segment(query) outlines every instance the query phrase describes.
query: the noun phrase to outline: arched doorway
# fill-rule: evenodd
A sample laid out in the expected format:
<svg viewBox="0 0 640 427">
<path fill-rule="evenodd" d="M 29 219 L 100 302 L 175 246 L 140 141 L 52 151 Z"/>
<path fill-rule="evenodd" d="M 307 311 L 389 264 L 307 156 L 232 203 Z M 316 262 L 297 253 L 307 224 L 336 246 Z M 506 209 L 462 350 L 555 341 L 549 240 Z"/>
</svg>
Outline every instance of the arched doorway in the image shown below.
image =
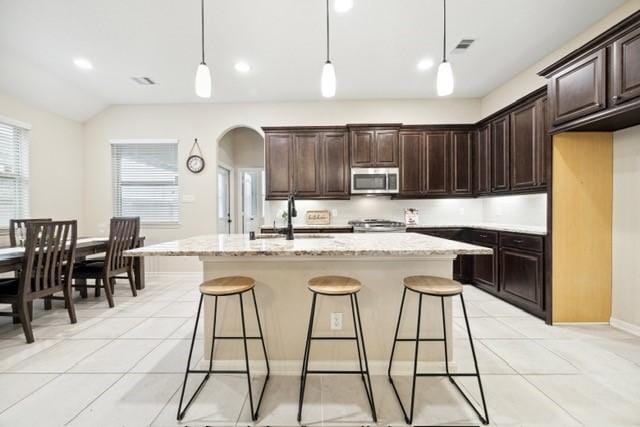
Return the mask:
<svg viewBox="0 0 640 427">
<path fill-rule="evenodd" d="M 264 138 L 258 131 L 246 126 L 238 126 L 226 131 L 218 140 L 217 157 L 218 161 L 217 168 L 218 194 L 217 207 L 217 227 L 218 233 L 247 233 L 251 231 L 257 232 L 264 219 L 263 207 L 264 195 Z"/>
</svg>

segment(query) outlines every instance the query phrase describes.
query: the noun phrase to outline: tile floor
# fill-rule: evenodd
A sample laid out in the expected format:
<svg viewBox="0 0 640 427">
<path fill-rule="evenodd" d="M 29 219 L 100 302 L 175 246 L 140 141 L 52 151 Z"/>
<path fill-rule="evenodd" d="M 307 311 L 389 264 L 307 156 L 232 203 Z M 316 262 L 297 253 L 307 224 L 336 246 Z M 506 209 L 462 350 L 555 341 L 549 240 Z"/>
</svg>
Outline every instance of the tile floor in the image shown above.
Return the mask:
<svg viewBox="0 0 640 427">
<path fill-rule="evenodd" d="M 0 318 L 0 426 L 164 426 L 187 425 L 251 426 L 245 379 L 240 376 L 218 376 L 211 379 L 181 424 L 175 420 L 181 382 L 196 310 L 198 275 L 166 275 L 148 275 L 146 289 L 132 299 L 125 283 L 118 286 L 115 309 L 108 309 L 104 298 L 77 299 L 78 324 L 70 325 L 65 311 L 58 305 L 46 312 L 38 305 L 35 310 L 34 331 L 36 343 L 26 345 L 21 328 L 11 324 L 9 318 Z M 521 311 L 467 285 L 465 292 L 489 409 L 492 425 L 621 426 L 640 425 L 640 338 L 612 328 L 600 325 L 551 327 Z M 302 422 L 311 426 L 371 425 L 368 406 L 358 377 L 309 377 Z M 457 392 L 446 380 L 422 378 L 418 383 L 415 425 L 477 425 L 478 421 Z M 257 426 L 296 426 L 298 380 L 297 376 L 275 376 L 270 380 Z M 381 425 L 404 425 L 399 409 L 385 376 L 374 376 L 373 385 Z M 471 368 L 472 360 L 465 338 L 459 303 L 454 303 L 455 360 L 461 370 Z M 462 384 L 475 399 L 479 398 L 474 382 L 470 379 Z M 399 377 L 400 393 L 409 393 L 409 377 Z M 200 341 L 195 348 L 195 357 L 202 358 Z"/>
</svg>

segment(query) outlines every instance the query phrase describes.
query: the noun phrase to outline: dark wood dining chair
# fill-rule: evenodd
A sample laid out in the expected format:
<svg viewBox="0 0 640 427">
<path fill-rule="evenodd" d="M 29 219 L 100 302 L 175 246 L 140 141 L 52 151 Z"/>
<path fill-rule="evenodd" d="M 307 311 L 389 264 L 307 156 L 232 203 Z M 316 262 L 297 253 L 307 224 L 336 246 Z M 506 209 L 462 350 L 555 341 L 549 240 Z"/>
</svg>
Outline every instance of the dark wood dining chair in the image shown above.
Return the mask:
<svg viewBox="0 0 640 427">
<path fill-rule="evenodd" d="M 35 219 L 28 218 L 30 219 L 10 219 L 9 224 L 9 231 L 10 245 L 11 247 L 24 246 L 24 242 L 26 234 L 26 225 L 30 222 L 36 221 L 37 222 L 49 222 L 53 220 L 50 218 L 43 218 Z M 20 233 L 23 236 L 19 236 Z"/>
<path fill-rule="evenodd" d="M 106 297 L 110 307 L 114 307 L 113 295 L 116 277 L 120 274 L 126 273 L 133 296 L 137 296 L 133 272 L 133 258 L 124 256 L 122 252 L 134 248 L 138 244 L 140 224 L 140 217 L 117 217 L 110 220 L 110 231 L 106 254 L 104 260 L 90 260 L 78 265 L 74 271 L 74 279 L 82 279 L 83 283 L 76 283 L 73 287 L 84 289 L 92 287 L 98 289 L 104 288 Z M 85 284 L 87 279 L 95 279 L 95 285 Z"/>
<path fill-rule="evenodd" d="M 71 295 L 71 281 L 74 263 L 77 235 L 77 221 L 29 221 L 26 226 L 25 250 L 23 264 L 18 278 L 0 279 L 0 304 L 12 304 L 12 313 L 0 313 L 20 319 L 27 342 L 31 344 L 34 340 L 31 324 L 32 316 L 31 306 L 34 299 L 48 298 L 59 292 L 63 292 L 65 303 L 71 323 L 77 323 L 75 309 Z"/>
</svg>

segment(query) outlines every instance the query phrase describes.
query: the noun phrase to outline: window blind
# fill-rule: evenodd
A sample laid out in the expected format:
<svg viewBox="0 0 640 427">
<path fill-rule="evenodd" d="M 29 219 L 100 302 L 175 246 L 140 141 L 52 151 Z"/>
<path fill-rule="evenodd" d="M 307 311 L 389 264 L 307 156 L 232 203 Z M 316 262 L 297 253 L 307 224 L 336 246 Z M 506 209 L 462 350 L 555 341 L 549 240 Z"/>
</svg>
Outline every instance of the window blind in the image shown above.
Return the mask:
<svg viewBox="0 0 640 427">
<path fill-rule="evenodd" d="M 19 218 L 25 218 L 29 216 L 29 153 L 28 138 L 29 130 L 20 126 L 0 120 L 0 229 L 8 229 L 10 219 Z"/>
<path fill-rule="evenodd" d="M 112 154 L 112 179 L 114 216 L 139 216 L 142 223 L 151 224 L 177 224 L 179 219 L 178 173 L 177 162 L 177 141 L 168 142 L 164 140 L 156 142 L 152 141 L 136 142 L 134 140 L 126 140 L 126 142 L 112 142 L 111 148 Z"/>
</svg>

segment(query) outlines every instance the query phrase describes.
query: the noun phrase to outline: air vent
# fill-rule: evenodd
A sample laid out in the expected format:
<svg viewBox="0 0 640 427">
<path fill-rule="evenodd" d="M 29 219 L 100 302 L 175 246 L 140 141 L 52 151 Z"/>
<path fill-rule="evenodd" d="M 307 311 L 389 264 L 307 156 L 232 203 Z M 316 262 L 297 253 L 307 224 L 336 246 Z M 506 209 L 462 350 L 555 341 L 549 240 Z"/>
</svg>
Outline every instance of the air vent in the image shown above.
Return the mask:
<svg viewBox="0 0 640 427">
<path fill-rule="evenodd" d="M 156 83 L 151 78 L 147 77 L 132 77 L 132 80 L 141 85 L 155 85 Z"/>
<path fill-rule="evenodd" d="M 475 39 L 465 38 L 466 39 L 462 39 L 452 51 L 451 53 L 454 54 L 458 54 L 466 52 L 466 51 L 475 41 Z"/>
</svg>

